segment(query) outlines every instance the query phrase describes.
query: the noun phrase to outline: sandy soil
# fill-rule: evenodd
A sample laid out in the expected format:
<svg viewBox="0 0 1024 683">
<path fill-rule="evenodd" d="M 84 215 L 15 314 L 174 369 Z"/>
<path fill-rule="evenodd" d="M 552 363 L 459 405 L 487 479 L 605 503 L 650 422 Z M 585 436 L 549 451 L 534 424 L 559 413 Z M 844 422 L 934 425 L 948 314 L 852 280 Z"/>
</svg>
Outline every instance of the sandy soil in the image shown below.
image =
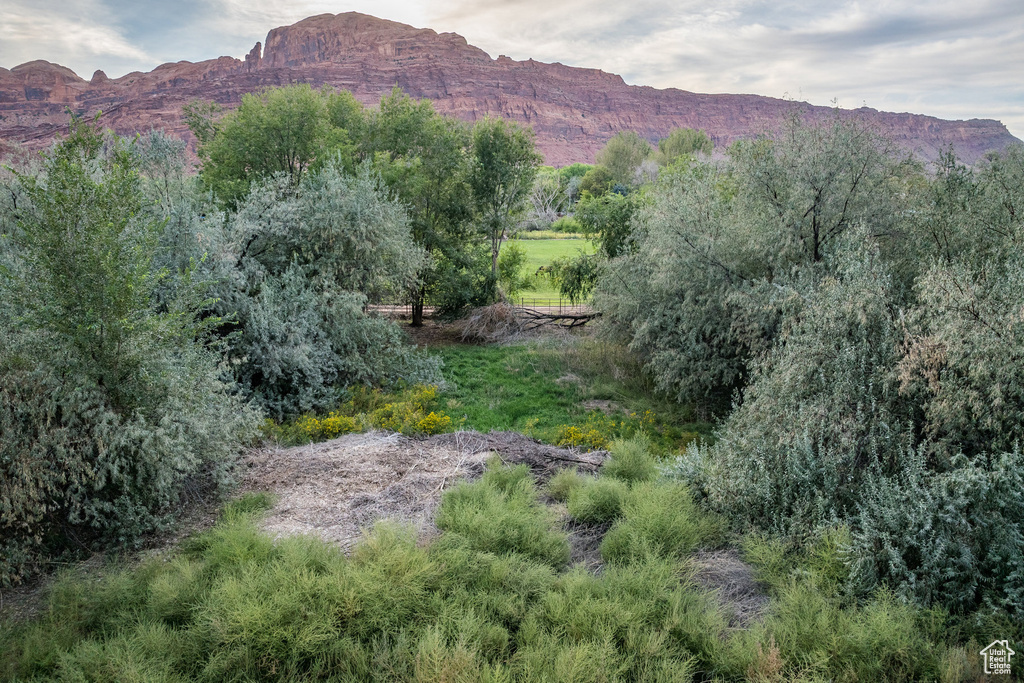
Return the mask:
<svg viewBox="0 0 1024 683">
<path fill-rule="evenodd" d="M 389 519 L 413 525 L 424 540 L 438 534 L 432 518 L 443 493 L 461 480 L 479 478 L 488 459 L 496 455 L 508 464 L 526 464 L 541 485 L 562 467 L 574 467 L 585 473 L 596 473 L 608 455 L 605 451 L 586 452 L 549 446 L 516 432 L 479 433 L 470 431 L 415 439 L 392 433 L 374 432 L 347 435 L 330 441 L 291 448 L 269 447 L 250 451 L 240 462 L 241 491 L 268 491 L 278 497 L 274 506 L 261 521 L 264 530 L 276 537 L 307 533 L 349 548 L 378 520 Z M 691 578 L 705 590 L 715 591 L 733 626 L 741 628 L 760 618 L 769 600 L 749 567 L 734 549 L 699 552 L 690 558 Z M 186 505 L 187 512 L 173 531 L 151 538 L 147 549 L 134 554 L 133 562 L 173 549 L 184 536 L 213 526 L 219 504 L 213 497 L 199 496 Z M 572 521 L 563 505 L 548 501 L 559 511 L 571 545 L 571 562 L 594 572 L 601 572 L 600 544 L 610 524 L 583 524 Z M 52 579 L 52 573 L 18 588 L 0 592 L 0 619 L 14 622 L 35 615 L 43 606 L 45 589 Z M 92 580 L 101 580 L 109 566 L 103 553 L 76 565 Z"/>
<path fill-rule="evenodd" d="M 518 433 L 508 432 L 485 434 L 466 432 L 440 435 L 426 439 L 412 439 L 399 434 L 371 433 L 346 435 L 332 441 L 291 448 L 269 448 L 252 451 L 242 464 L 242 490 L 273 492 L 279 499 L 262 523 L 265 530 L 273 535 L 312 534 L 348 548 L 362 536 L 362 530 L 385 518 L 413 524 L 425 538 L 437 533 L 431 519 L 443 492 L 462 479 L 478 478 L 487 460 L 495 453 L 509 464 L 527 463 L 539 480 L 545 480 L 559 468 L 570 464 L 586 471 L 596 471 L 606 456 L 605 452 L 584 453 L 545 445 Z"/>
</svg>

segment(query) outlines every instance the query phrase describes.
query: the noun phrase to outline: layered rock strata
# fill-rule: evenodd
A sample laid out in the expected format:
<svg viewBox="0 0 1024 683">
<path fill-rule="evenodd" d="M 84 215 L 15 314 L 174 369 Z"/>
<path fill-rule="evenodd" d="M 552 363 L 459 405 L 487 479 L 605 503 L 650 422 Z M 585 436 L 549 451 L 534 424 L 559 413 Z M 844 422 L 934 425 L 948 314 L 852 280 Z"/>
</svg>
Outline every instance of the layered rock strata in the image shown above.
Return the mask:
<svg viewBox="0 0 1024 683">
<path fill-rule="evenodd" d="M 491 56 L 454 33 L 438 33 L 351 12 L 314 16 L 287 27 L 276 28 L 243 59 L 225 57 L 194 63 L 185 61 L 164 64 L 147 73 L 134 72 L 112 80 L 99 70 L 87 81 L 65 67 L 39 60 L 0 70 L 0 138 L 40 149 L 67 128 L 68 110 L 87 117 L 102 111 L 102 124 L 124 135 L 160 128 L 178 136 L 189 136 L 181 115 L 182 105 L 194 98 L 213 100 L 227 107 L 236 106 L 243 94 L 260 88 L 300 82 L 349 90 L 364 103 L 372 104 L 396 85 L 414 97 L 431 99 L 438 111 L 472 122 L 485 116 L 500 116 L 532 126 L 547 163 L 556 165 L 593 160 L 593 156 L 616 131 L 633 130 L 655 141 L 677 126 L 704 129 L 719 146 L 772 129 L 796 108 L 812 118 L 832 117 L 833 109 L 755 95 L 701 94 L 679 90 L 627 85 L 621 77 L 598 70 Z M 858 116 L 924 160 L 934 160 L 942 150 L 950 147 L 968 163 L 1017 141 L 999 121 L 987 120 L 950 121 L 908 113 L 888 113 L 864 108 L 839 112 L 844 116 Z"/>
</svg>

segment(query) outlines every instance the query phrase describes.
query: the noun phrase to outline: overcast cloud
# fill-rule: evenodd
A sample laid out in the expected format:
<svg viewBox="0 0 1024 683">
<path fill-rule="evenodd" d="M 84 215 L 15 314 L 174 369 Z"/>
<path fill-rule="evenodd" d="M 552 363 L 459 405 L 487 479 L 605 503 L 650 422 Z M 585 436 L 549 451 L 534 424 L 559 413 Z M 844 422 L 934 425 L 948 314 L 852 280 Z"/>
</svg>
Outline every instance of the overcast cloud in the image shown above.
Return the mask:
<svg viewBox="0 0 1024 683">
<path fill-rule="evenodd" d="M 241 57 L 273 27 L 289 24 L 312 14 L 355 10 L 416 26 L 459 33 L 490 54 L 597 68 L 622 75 L 629 83 L 716 93 L 752 93 L 852 108 L 864 105 L 887 111 L 909 111 L 952 119 L 991 118 L 1003 121 L 1018 138 L 1024 138 L 1024 8 L 1022 0 L 937 0 L 910 2 L 870 0 L 864 2 L 736 0 L 712 3 L 692 0 L 504 0 L 447 0 L 326 2 L 322 0 L 184 0 L 177 2 L 110 0 L 4 0 L 0 8 L 0 66 L 9 67 L 34 59 L 45 59 L 68 66 L 87 79 L 98 68 L 113 78 L 132 70 L 148 70 L 165 61 L 209 59 L 225 54 Z"/>
</svg>

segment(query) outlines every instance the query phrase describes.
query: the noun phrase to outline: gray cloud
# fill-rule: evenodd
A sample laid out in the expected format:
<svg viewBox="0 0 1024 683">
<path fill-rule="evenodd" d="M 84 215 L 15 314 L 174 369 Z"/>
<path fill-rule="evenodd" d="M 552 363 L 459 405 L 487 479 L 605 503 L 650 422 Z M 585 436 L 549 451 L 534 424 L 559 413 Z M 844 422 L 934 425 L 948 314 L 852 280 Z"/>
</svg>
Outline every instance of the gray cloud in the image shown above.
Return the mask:
<svg viewBox="0 0 1024 683">
<path fill-rule="evenodd" d="M 847 108 L 866 104 L 881 109 L 924 113 L 949 118 L 987 117 L 1002 120 L 1019 137 L 1024 137 L 1024 82 L 1019 73 L 1024 60 L 1024 9 L 1018 0 L 993 0 L 971 4 L 945 1 L 892 3 L 881 0 L 862 2 L 770 2 L 739 0 L 710 4 L 706 2 L 632 2 L 565 0 L 554 7 L 546 0 L 524 0 L 499 4 L 478 0 L 457 0 L 453 3 L 435 3 L 434 23 L 442 22 L 488 51 L 602 68 L 623 75 L 628 82 L 706 92 L 742 92 L 809 100 L 815 104 L 830 104 L 834 99 Z"/>
</svg>

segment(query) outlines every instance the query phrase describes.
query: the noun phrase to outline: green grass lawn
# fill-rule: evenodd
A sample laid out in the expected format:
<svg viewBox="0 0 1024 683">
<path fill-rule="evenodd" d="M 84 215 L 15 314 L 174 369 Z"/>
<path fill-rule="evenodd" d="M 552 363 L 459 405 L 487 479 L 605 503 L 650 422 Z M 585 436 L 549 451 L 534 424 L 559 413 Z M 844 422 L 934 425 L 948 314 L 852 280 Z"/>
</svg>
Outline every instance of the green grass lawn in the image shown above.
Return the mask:
<svg viewBox="0 0 1024 683">
<path fill-rule="evenodd" d="M 564 374 L 564 363 L 555 356 L 539 356 L 528 346 L 501 347 L 497 346 L 454 346 L 437 349 L 444 360 L 444 374 L 451 386 L 443 395 L 456 404 L 444 408 L 455 419 L 466 418 L 465 427 L 484 432 L 492 430 L 511 430 L 538 433 L 554 432 L 560 426 L 580 418 L 584 411 L 580 405 L 582 398 L 579 385 L 571 382 L 559 382 L 558 378 Z"/>
<path fill-rule="evenodd" d="M 594 253 L 595 249 L 593 243 L 584 239 L 548 239 L 544 240 L 515 240 L 515 244 L 524 250 L 527 256 L 525 272 L 532 275 L 541 267 L 551 265 L 556 259 L 567 256 L 575 257 L 582 251 L 588 254 Z M 535 289 L 523 293 L 523 299 L 559 299 L 560 295 L 551 281 L 545 277 L 539 277 Z"/>
<path fill-rule="evenodd" d="M 448 346 L 435 349 L 444 361 L 443 373 L 450 386 L 439 395 L 439 407 L 455 421 L 464 420 L 461 427 L 480 431 L 505 430 L 519 431 L 555 444 L 568 426 L 576 426 L 585 432 L 594 427 L 611 438 L 628 435 L 641 428 L 649 433 L 658 454 L 671 454 L 693 439 L 713 440 L 713 425 L 696 419 L 691 408 L 662 397 L 656 397 L 641 370 L 621 347 L 596 341 L 579 340 L 569 343 L 533 343 L 511 346 Z"/>
</svg>

